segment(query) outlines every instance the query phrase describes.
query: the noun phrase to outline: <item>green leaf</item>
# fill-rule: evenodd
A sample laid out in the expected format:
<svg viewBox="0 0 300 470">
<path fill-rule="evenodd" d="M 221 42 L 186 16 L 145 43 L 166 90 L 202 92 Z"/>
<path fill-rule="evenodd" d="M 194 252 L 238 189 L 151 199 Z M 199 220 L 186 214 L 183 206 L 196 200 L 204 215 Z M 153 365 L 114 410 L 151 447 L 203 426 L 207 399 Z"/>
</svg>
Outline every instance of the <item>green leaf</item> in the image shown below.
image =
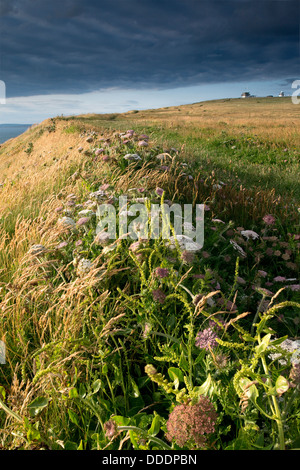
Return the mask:
<svg viewBox="0 0 300 470">
<path fill-rule="evenodd" d="M 74 398 L 78 397 L 78 392 L 76 388 L 74 387 L 70 389 L 69 392 L 69 398 Z"/>
<path fill-rule="evenodd" d="M 157 435 L 160 430 L 161 420 L 159 415 L 155 415 L 152 421 L 152 423 L 150 428 L 148 432 L 148 433 L 150 436 L 154 436 Z"/>
<path fill-rule="evenodd" d="M 276 388 L 276 392 L 280 395 L 281 395 L 286 392 L 289 388 L 289 383 L 285 377 L 281 376 L 279 376 L 276 381 L 275 388 Z"/>
<path fill-rule="evenodd" d="M 262 353 L 268 348 L 271 336 L 270 332 L 269 334 L 265 335 L 262 339 L 259 345 L 257 347 L 256 345 L 256 350 L 257 354 L 261 354 Z"/>
<path fill-rule="evenodd" d="M 80 398 L 84 398 L 86 395 L 86 390 L 84 384 L 80 383 L 79 386 L 78 395 L 79 393 Z"/>
<path fill-rule="evenodd" d="M 77 443 L 69 441 L 66 441 L 64 444 L 64 450 L 77 450 Z"/>
<path fill-rule="evenodd" d="M 257 328 L 257 333 L 259 334 L 263 332 L 261 331 L 263 331 L 268 320 L 272 318 L 274 316 L 272 315 L 264 315 L 262 319 L 258 325 Z"/>
<path fill-rule="evenodd" d="M 93 381 L 92 387 L 92 391 L 93 389 L 92 394 L 93 394 L 97 393 L 100 389 L 102 384 L 102 381 L 99 379 L 94 382 Z"/>
<path fill-rule="evenodd" d="M 189 363 L 186 358 L 185 352 L 183 351 L 182 350 L 180 357 L 179 365 L 181 369 L 187 372 L 189 369 Z"/>
<path fill-rule="evenodd" d="M 279 338 L 270 342 L 270 346 L 275 346 L 279 345 L 288 338 L 288 335 L 285 336 L 280 338 Z"/>
<path fill-rule="evenodd" d="M 251 382 L 253 382 L 249 379 L 245 377 L 244 377 L 240 379 L 239 383 L 245 394 L 251 401 L 255 402 L 259 395 L 257 388 L 255 385 L 255 384 L 250 385 Z"/>
<path fill-rule="evenodd" d="M 5 400 L 6 394 L 5 390 L 3 386 L 0 386 L 0 398 L 1 396 L 3 400 Z"/>
<path fill-rule="evenodd" d="M 176 389 L 178 389 L 179 385 L 180 382 L 184 382 L 184 377 L 182 372 L 179 368 L 171 367 L 168 369 L 168 373 L 170 378 L 173 382 Z"/>
<path fill-rule="evenodd" d="M 78 427 L 78 423 L 77 414 L 70 409 L 68 409 L 68 414 L 70 419 L 72 423 L 76 424 Z"/>
<path fill-rule="evenodd" d="M 138 398 L 140 396 L 140 392 L 138 387 L 135 381 L 134 381 L 132 377 L 130 377 L 131 387 L 132 385 L 132 391 L 130 395 L 136 398 Z"/>
<path fill-rule="evenodd" d="M 258 436 L 255 442 L 255 446 L 257 446 L 259 448 L 263 448 L 264 446 L 264 433 L 262 432 L 263 433 L 258 433 Z"/>
<path fill-rule="evenodd" d="M 199 396 L 202 395 L 207 396 L 212 385 L 213 384 L 212 379 L 210 374 L 208 374 L 208 376 L 206 380 L 201 386 L 197 387 L 197 391 Z"/>
<path fill-rule="evenodd" d="M 118 426 L 125 426 L 129 425 L 130 421 L 130 418 L 127 418 L 120 415 L 116 415 L 112 417 L 112 420 L 116 422 Z"/>
<path fill-rule="evenodd" d="M 77 450 L 84 450 L 84 447 L 83 442 L 81 439 L 79 446 L 78 444 Z"/>
<path fill-rule="evenodd" d="M 32 401 L 28 406 L 28 409 L 31 417 L 34 417 L 38 415 L 48 404 L 48 403 L 52 400 L 46 397 L 38 397 Z"/>
<path fill-rule="evenodd" d="M 36 441 L 40 440 L 41 437 L 39 431 L 33 427 L 31 426 L 27 432 L 27 438 L 29 442 Z"/>
<path fill-rule="evenodd" d="M 129 432 L 130 440 L 134 448 L 137 449 L 139 448 L 139 444 L 138 442 L 140 438 L 139 437 L 137 433 L 131 430 Z"/>
</svg>

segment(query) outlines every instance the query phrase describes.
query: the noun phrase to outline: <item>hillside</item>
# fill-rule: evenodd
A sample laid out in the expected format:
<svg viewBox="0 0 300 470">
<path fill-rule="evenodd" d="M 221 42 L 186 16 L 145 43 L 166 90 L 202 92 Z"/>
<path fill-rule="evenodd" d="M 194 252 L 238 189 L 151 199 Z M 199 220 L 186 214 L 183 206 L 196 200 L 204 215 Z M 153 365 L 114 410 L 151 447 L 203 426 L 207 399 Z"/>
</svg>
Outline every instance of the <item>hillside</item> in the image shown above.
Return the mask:
<svg viewBox="0 0 300 470">
<path fill-rule="evenodd" d="M 300 154 L 300 106 L 293 104 L 290 97 L 279 98 L 226 99 L 144 111 L 132 111 L 122 114 L 101 115 L 97 114 L 85 115 L 75 118 L 94 127 L 117 128 L 123 130 L 134 127 L 143 132 L 152 134 L 162 144 L 183 148 L 185 158 L 196 160 L 205 166 L 212 167 L 220 174 L 220 178 L 234 179 L 237 173 L 243 184 L 268 189 L 275 188 L 282 195 L 293 193 L 300 202 L 300 186 L 298 181 Z"/>
<path fill-rule="evenodd" d="M 169 108 L 107 115 L 97 114 L 48 119 L 0 146 L 0 339 L 5 347 L 5 364 L 0 365 L 0 449 L 106 449 L 162 449 L 166 450 L 191 449 L 290 449 L 299 447 L 299 369 L 297 360 L 300 348 L 299 333 L 299 157 L 300 153 L 299 108 L 288 99 L 221 100 Z M 168 237 L 143 237 L 143 224 L 134 219 L 132 204 L 156 208 L 160 225 L 166 220 L 166 211 L 173 203 L 180 207 L 188 203 L 193 211 L 192 223 L 185 224 L 184 213 L 180 219 L 191 240 L 199 221 L 194 213 L 196 204 L 204 204 L 204 245 L 191 252 L 176 235 L 172 226 Z M 112 236 L 98 231 L 102 204 L 116 216 L 116 228 L 120 228 L 121 214 L 125 212 L 138 238 Z M 121 208 L 120 201 L 125 195 L 129 204 Z"/>
</svg>

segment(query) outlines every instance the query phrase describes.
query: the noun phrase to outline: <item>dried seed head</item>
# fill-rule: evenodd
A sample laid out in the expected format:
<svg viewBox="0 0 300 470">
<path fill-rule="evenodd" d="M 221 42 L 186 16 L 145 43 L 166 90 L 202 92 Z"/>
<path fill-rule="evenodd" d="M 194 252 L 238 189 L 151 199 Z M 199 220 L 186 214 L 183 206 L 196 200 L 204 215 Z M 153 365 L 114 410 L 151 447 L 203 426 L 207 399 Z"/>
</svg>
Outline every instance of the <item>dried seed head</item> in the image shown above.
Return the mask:
<svg viewBox="0 0 300 470">
<path fill-rule="evenodd" d="M 112 438 L 117 434 L 117 425 L 115 421 L 111 420 L 110 420 L 105 423 L 104 424 L 105 435 L 109 438 L 111 439 Z"/>
</svg>

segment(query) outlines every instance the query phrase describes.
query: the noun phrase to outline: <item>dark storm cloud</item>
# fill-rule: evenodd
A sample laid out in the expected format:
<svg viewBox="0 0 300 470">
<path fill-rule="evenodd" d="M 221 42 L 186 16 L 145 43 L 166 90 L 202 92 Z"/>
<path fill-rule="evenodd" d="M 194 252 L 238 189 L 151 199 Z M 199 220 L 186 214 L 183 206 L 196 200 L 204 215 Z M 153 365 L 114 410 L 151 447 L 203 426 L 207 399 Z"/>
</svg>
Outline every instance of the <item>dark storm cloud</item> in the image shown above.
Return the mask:
<svg viewBox="0 0 300 470">
<path fill-rule="evenodd" d="M 80 93 L 113 86 L 141 88 L 162 88 L 220 82 L 268 79 L 286 79 L 291 76 L 299 77 L 299 0 L 202 0 L 93 0 L 71 0 L 46 2 L 42 0 L 0 0 L 0 79 L 6 82 L 8 96 L 14 96 L 49 93 Z"/>
</svg>

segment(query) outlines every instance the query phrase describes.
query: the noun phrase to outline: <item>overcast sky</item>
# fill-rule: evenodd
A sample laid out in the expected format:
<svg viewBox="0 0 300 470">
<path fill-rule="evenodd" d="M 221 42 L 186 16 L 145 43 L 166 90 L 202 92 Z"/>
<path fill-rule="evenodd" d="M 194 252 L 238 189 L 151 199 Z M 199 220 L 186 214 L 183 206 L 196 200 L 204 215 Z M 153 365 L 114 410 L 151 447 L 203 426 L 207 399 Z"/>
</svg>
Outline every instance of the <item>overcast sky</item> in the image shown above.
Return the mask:
<svg viewBox="0 0 300 470">
<path fill-rule="evenodd" d="M 246 88 L 255 95 L 277 94 L 282 90 L 292 95 L 292 82 L 300 77 L 299 31 L 300 17 L 300 0 L 66 0 L 0 0 L 0 79 L 6 84 L 6 105 L 0 105 L 0 122 L 36 122 L 51 116 L 96 112 L 121 112 L 130 110 L 182 104 L 223 97 L 238 97 Z"/>
</svg>

